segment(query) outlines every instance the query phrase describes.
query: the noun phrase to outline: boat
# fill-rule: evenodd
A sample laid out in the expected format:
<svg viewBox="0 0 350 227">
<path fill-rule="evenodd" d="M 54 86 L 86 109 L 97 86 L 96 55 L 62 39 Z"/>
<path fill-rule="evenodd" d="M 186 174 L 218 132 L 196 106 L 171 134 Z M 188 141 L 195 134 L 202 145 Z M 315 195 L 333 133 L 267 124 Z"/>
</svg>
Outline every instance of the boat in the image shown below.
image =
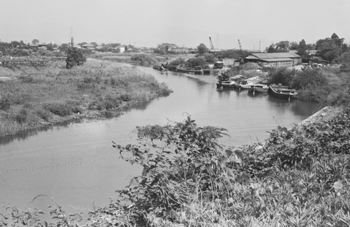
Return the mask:
<svg viewBox="0 0 350 227">
<path fill-rule="evenodd" d="M 207 68 L 203 69 L 203 74 L 206 75 L 210 75 L 211 70 L 209 69 L 211 68 Z"/>
<path fill-rule="evenodd" d="M 237 88 L 237 86 L 241 80 L 245 79 L 245 77 L 241 75 L 238 75 L 231 77 L 226 76 L 228 75 L 222 74 L 218 76 L 217 88 L 228 88 L 230 89 Z"/>
<path fill-rule="evenodd" d="M 235 88 L 235 84 L 236 82 L 230 78 L 231 79 L 225 80 L 219 80 L 217 83 L 217 89 L 223 88 L 224 89 L 231 89 Z"/>
<path fill-rule="evenodd" d="M 297 97 L 297 93 L 295 89 L 289 89 L 288 86 L 284 86 L 279 84 L 273 84 L 269 86 L 268 93 L 273 96 L 277 98 L 284 99 L 288 99 L 295 98 Z"/>
<path fill-rule="evenodd" d="M 261 80 L 262 79 L 258 76 L 254 77 L 241 81 L 238 85 L 238 89 L 240 90 L 245 89 L 250 89 L 253 85 L 258 84 Z"/>
<path fill-rule="evenodd" d="M 156 65 L 152 67 L 154 68 L 152 69 L 163 71 L 164 69 L 162 66 Z"/>
<path fill-rule="evenodd" d="M 259 93 L 267 93 L 269 88 L 268 85 L 260 83 L 256 84 L 251 85 L 251 86 L 248 91 L 250 93 L 254 93 L 252 94 Z"/>
<path fill-rule="evenodd" d="M 223 61 L 218 61 L 214 63 L 213 68 L 214 69 L 221 69 L 225 66 L 224 65 Z"/>
<path fill-rule="evenodd" d="M 194 74 L 198 75 L 202 75 L 203 73 L 202 69 L 188 69 L 180 67 L 176 67 L 176 70 L 174 71 L 181 73 Z"/>
</svg>

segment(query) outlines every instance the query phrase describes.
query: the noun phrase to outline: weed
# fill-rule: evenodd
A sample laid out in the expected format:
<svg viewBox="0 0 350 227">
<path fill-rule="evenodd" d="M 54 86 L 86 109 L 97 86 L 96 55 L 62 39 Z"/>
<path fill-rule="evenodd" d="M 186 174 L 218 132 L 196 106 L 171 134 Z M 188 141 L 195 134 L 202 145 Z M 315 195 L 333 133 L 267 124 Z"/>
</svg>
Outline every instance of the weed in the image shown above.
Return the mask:
<svg viewBox="0 0 350 227">
<path fill-rule="evenodd" d="M 61 103 L 45 103 L 47 104 L 43 104 L 43 108 L 47 110 L 56 115 L 64 117 L 70 115 L 72 111 L 72 107 L 69 105 Z"/>
</svg>

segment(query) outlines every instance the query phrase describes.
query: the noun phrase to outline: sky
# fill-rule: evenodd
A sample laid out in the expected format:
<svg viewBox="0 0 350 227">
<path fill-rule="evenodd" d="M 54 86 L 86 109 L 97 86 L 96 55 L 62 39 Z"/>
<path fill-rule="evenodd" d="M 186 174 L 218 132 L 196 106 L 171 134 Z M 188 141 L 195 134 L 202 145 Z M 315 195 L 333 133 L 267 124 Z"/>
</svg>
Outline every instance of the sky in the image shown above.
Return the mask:
<svg viewBox="0 0 350 227">
<path fill-rule="evenodd" d="M 59 44 L 69 42 L 72 35 L 75 43 L 86 42 L 131 44 L 140 47 L 154 47 L 162 43 L 173 43 L 182 47 L 197 47 L 201 42 L 210 48 L 209 36 L 212 40 L 215 49 L 239 49 L 238 39 L 243 49 L 254 50 L 263 50 L 272 43 L 286 40 L 299 42 L 303 39 L 308 43 L 314 43 L 319 39 L 330 37 L 334 32 L 341 38 L 345 38 L 346 43 L 350 43 L 350 12 L 350 0 L 344 0 L 205 0 L 0 0 L 0 40 L 5 42 L 23 40 L 26 44 L 35 39 L 48 43 L 53 42 Z"/>
</svg>

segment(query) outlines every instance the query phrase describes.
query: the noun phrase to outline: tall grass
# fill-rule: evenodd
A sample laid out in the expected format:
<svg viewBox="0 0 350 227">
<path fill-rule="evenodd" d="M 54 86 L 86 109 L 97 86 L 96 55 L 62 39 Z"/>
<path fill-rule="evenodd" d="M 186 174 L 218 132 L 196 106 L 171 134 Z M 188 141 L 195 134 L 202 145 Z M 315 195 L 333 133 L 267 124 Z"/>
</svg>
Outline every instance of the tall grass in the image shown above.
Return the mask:
<svg viewBox="0 0 350 227">
<path fill-rule="evenodd" d="M 12 70 L 0 67 L 0 72 L 12 79 L 4 83 L 0 83 L 0 136 L 14 134 L 25 128 L 37 126 L 45 122 L 55 120 L 55 122 L 63 120 L 73 115 L 85 116 L 91 110 L 102 111 L 95 117 L 103 117 L 105 110 L 119 112 L 123 106 L 131 106 L 135 103 L 146 102 L 160 96 L 165 96 L 170 94 L 170 89 L 164 84 L 160 84 L 152 76 L 141 74 L 131 67 L 124 66 L 120 66 L 112 62 L 95 60 L 89 60 L 84 66 L 80 66 L 69 69 L 53 67 L 49 68 L 34 68 L 25 66 Z M 12 117 L 4 117 L 10 115 Z"/>
</svg>

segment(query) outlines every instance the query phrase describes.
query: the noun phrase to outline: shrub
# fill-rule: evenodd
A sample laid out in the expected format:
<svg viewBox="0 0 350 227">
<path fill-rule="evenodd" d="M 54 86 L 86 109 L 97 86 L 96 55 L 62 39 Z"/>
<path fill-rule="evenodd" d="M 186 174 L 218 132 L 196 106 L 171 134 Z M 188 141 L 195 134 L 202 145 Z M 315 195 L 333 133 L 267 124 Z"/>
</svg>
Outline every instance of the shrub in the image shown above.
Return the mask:
<svg viewBox="0 0 350 227">
<path fill-rule="evenodd" d="M 135 54 L 137 55 L 133 55 L 131 58 L 132 61 L 137 61 L 141 63 L 145 63 L 145 62 L 150 64 L 157 63 L 157 60 L 150 56 L 145 54 Z"/>
<path fill-rule="evenodd" d="M 297 89 L 308 88 L 312 88 L 321 86 L 325 86 L 329 84 L 329 79 L 324 74 L 323 75 L 319 69 L 313 69 L 309 70 L 305 70 L 297 73 L 296 74 L 290 82 L 292 87 Z M 288 74 L 283 74 L 286 75 Z"/>
<path fill-rule="evenodd" d="M 6 111 L 10 109 L 11 103 L 9 99 L 7 98 L 5 98 L 1 96 L 0 99 L 0 110 L 2 110 Z"/>
<path fill-rule="evenodd" d="M 295 70 L 291 70 L 284 67 L 279 67 L 281 68 L 275 68 L 270 71 L 267 77 L 268 77 L 268 83 L 273 84 L 277 84 L 281 83 L 281 84 L 290 86 L 294 76 L 296 73 L 296 71 Z"/>
<path fill-rule="evenodd" d="M 48 104 L 44 104 L 43 107 L 45 109 L 56 115 L 64 117 L 70 115 L 72 111 L 72 107 L 69 105 L 61 103 L 46 103 Z"/>
<path fill-rule="evenodd" d="M 15 119 L 17 123 L 18 122 L 20 124 L 21 124 L 25 123 L 28 115 L 28 113 L 27 109 L 23 108 L 15 115 Z"/>
<path fill-rule="evenodd" d="M 50 117 L 50 111 L 49 111 L 45 109 L 40 108 L 40 110 L 39 108 L 36 112 L 39 117 L 46 121 L 48 121 Z"/>
<path fill-rule="evenodd" d="M 194 57 L 196 58 L 191 58 L 186 61 L 185 65 L 190 68 L 194 68 L 198 66 L 203 68 L 207 65 L 206 61 L 204 57 Z"/>
<path fill-rule="evenodd" d="M 153 214 L 158 217 L 171 218 L 173 213 L 181 208 L 183 204 L 187 203 L 192 196 L 199 198 L 214 198 L 218 192 L 226 191 L 230 184 L 228 179 L 234 179 L 226 176 L 232 174 L 228 168 L 229 165 L 234 166 L 239 162 L 235 153 L 229 150 L 225 151 L 216 141 L 225 134 L 225 129 L 214 127 L 198 127 L 189 116 L 185 122 L 172 125 L 162 126 L 157 125 L 141 127 L 136 128 L 140 139 L 149 139 L 155 142 L 153 148 L 156 151 L 152 152 L 146 142 L 139 145 L 128 145 L 123 147 L 118 145 L 113 146 L 119 149 L 123 159 L 133 164 L 141 165 L 143 168 L 142 176 L 133 178 L 127 188 L 123 190 L 118 190 L 120 197 L 120 201 L 128 205 L 135 206 L 140 212 L 130 213 L 134 223 L 147 223 L 147 214 Z"/>
<path fill-rule="evenodd" d="M 183 58 L 178 58 L 169 62 L 169 66 L 173 66 L 176 67 L 180 65 L 184 65 L 186 60 Z"/>
<path fill-rule="evenodd" d="M 83 62 L 86 62 L 86 57 L 83 56 L 83 51 L 77 48 L 73 47 L 74 48 L 70 48 L 67 50 L 66 67 L 68 69 L 69 69 L 77 65 L 81 65 L 85 63 Z"/>
</svg>

